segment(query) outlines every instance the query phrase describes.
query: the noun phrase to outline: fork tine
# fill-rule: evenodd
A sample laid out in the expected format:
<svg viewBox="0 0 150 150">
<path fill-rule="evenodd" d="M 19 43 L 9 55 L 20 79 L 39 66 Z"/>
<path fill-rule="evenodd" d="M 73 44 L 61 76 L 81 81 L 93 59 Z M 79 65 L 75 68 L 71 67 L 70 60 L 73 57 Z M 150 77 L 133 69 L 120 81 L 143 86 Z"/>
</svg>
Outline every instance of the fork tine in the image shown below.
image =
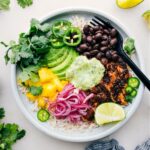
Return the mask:
<svg viewBox="0 0 150 150">
<path fill-rule="evenodd" d="M 101 22 L 108 27 L 113 28 L 113 27 L 109 22 L 105 21 L 99 17 L 95 16 L 94 17 Z"/>
<path fill-rule="evenodd" d="M 93 22 L 101 26 L 105 26 L 103 24 L 98 21 L 94 19 L 92 19 Z"/>
<path fill-rule="evenodd" d="M 90 20 L 90 24 L 94 26 L 96 26 L 96 24 L 91 21 Z"/>
</svg>

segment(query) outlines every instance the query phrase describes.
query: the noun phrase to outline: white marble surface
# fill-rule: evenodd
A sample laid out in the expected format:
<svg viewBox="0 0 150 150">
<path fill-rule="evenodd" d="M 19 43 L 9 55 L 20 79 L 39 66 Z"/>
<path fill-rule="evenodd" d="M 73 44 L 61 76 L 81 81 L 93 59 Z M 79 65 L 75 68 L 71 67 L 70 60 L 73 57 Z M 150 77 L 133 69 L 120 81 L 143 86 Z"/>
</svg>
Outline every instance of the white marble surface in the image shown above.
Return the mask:
<svg viewBox="0 0 150 150">
<path fill-rule="evenodd" d="M 18 33 L 26 30 L 30 20 L 32 17 L 39 18 L 53 10 L 65 7 L 74 6 L 82 6 L 96 8 L 104 11 L 111 14 L 120 20 L 128 29 L 139 44 L 141 53 L 145 63 L 146 73 L 150 78 L 150 47 L 148 39 L 150 36 L 150 30 L 147 29 L 141 15 L 145 10 L 150 9 L 150 1 L 146 0 L 140 5 L 132 9 L 128 10 L 123 10 L 118 8 L 115 4 L 115 0 L 56 0 L 52 1 L 48 0 L 34 0 L 34 5 L 24 10 L 17 5 L 15 0 L 12 0 L 11 10 L 7 12 L 0 12 L 0 41 L 8 41 L 12 39 L 17 39 Z M 39 131 L 26 119 L 18 108 L 14 99 L 11 88 L 10 83 L 10 64 L 6 68 L 3 57 L 4 52 L 1 46 L 0 49 L 0 106 L 3 106 L 6 110 L 6 117 L 4 121 L 8 122 L 15 122 L 21 125 L 21 127 L 27 130 L 27 134 L 24 139 L 19 142 L 14 146 L 13 150 L 43 150 L 84 150 L 87 143 L 70 143 L 57 140 L 47 136 Z M 132 150 L 139 144 L 145 140 L 150 136 L 150 96 L 149 91 L 145 90 L 141 104 L 139 108 L 134 115 L 127 124 L 118 131 L 110 137 L 115 138 L 125 147 L 126 150 Z"/>
</svg>

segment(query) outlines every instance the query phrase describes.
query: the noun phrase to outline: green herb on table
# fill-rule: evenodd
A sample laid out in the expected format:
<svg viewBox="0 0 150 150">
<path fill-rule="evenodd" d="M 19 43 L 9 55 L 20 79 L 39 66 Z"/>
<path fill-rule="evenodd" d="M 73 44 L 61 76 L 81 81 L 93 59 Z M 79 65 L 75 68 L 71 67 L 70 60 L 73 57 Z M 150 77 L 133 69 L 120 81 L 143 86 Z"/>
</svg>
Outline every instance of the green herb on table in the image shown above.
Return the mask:
<svg viewBox="0 0 150 150">
<path fill-rule="evenodd" d="M 33 1 L 31 0 L 17 0 L 18 4 L 23 8 L 27 7 L 33 4 Z"/>
<path fill-rule="evenodd" d="M 10 0 L 0 0 L 0 10 L 8 10 L 10 5 Z"/>
<path fill-rule="evenodd" d="M 135 51 L 135 47 L 134 43 L 135 43 L 134 39 L 130 38 L 127 38 L 124 43 L 123 46 L 124 51 L 128 54 L 130 55 Z"/>
<path fill-rule="evenodd" d="M 21 130 L 17 124 L 13 124 L 7 123 L 8 124 L 2 123 L 0 123 L 0 150 L 12 150 L 12 148 L 13 144 L 17 142 L 19 140 L 24 137 L 26 132 L 24 131 L 26 130 Z M 5 112 L 3 108 L 0 108 L 0 119 L 1 119 L 5 116 Z"/>
<path fill-rule="evenodd" d="M 0 108 L 0 119 L 3 119 L 5 116 L 5 112 L 3 108 Z"/>
</svg>

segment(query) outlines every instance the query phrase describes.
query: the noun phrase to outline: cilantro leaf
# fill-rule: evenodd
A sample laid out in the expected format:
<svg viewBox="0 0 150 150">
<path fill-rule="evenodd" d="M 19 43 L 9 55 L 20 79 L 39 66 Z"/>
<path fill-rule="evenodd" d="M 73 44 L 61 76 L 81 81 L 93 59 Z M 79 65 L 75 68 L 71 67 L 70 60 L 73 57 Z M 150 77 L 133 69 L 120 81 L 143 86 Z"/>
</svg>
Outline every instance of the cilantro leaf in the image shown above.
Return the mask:
<svg viewBox="0 0 150 150">
<path fill-rule="evenodd" d="M 0 10 L 8 10 L 9 9 L 10 1 L 11 0 L 0 0 Z"/>
<path fill-rule="evenodd" d="M 29 32 L 25 33 L 21 33 L 19 36 L 19 38 L 18 42 L 12 41 L 8 45 L 3 42 L 0 42 L 0 44 L 1 44 L 7 48 L 7 49 L 4 59 L 5 57 L 6 65 L 9 61 L 13 64 L 17 64 L 20 68 L 27 68 L 28 66 L 37 65 L 41 64 L 44 65 L 46 64 L 46 60 L 44 63 L 43 59 L 45 55 L 49 50 L 50 46 L 49 36 L 51 31 L 50 24 L 40 24 L 39 20 L 33 19 L 32 18 Z M 23 75 L 26 76 L 27 78 L 27 75 Z"/>
<path fill-rule="evenodd" d="M 24 137 L 26 132 L 24 131 L 26 130 L 21 130 L 17 124 L 13 124 L 9 123 L 5 124 L 6 123 L 0 123 L 0 150 L 12 150 L 12 148 L 13 144 L 17 142 L 17 140 L 19 140 Z M 1 120 L 4 116 L 4 112 L 5 112 L 3 108 L 0 108 L 0 118 Z"/>
<path fill-rule="evenodd" d="M 5 112 L 3 108 L 0 108 L 0 119 L 4 118 L 5 114 Z"/>
<path fill-rule="evenodd" d="M 31 0 L 17 0 L 18 4 L 23 8 L 27 7 L 33 4 L 33 1 Z"/>
<path fill-rule="evenodd" d="M 42 86 L 32 86 L 29 88 L 29 92 L 30 91 L 32 95 L 37 96 L 41 94 L 43 89 Z"/>
<path fill-rule="evenodd" d="M 124 43 L 123 46 L 124 51 L 128 54 L 131 55 L 135 50 L 135 43 L 134 45 L 135 41 L 135 40 L 131 38 L 127 38 Z"/>
<path fill-rule="evenodd" d="M 40 67 L 41 66 L 30 66 L 26 68 L 23 68 L 23 69 L 22 73 L 21 71 L 18 77 L 22 82 L 23 82 L 30 79 L 34 82 L 36 82 L 40 79 L 39 78 L 37 73 Z"/>
</svg>

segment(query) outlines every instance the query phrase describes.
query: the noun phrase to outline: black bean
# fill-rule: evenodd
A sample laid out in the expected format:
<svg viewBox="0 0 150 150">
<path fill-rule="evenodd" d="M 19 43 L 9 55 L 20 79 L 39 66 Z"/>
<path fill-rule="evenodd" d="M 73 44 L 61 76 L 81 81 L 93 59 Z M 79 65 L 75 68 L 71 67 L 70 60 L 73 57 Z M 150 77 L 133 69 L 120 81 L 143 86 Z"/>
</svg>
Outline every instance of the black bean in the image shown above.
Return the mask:
<svg viewBox="0 0 150 150">
<path fill-rule="evenodd" d="M 105 33 L 102 37 L 102 40 L 107 40 L 108 38 L 108 37 Z"/>
<path fill-rule="evenodd" d="M 103 65 L 107 65 L 108 63 L 108 59 L 104 57 L 102 59 L 101 57 L 101 62 Z"/>
<path fill-rule="evenodd" d="M 117 54 L 113 54 L 112 57 L 112 58 L 115 62 L 118 58 L 118 55 Z"/>
<path fill-rule="evenodd" d="M 120 56 L 118 60 L 121 64 L 123 61 L 123 60 Z"/>
<path fill-rule="evenodd" d="M 118 52 L 114 50 L 110 50 L 110 53 L 113 55 L 117 53 Z"/>
<path fill-rule="evenodd" d="M 90 28 L 90 33 L 93 34 L 94 32 L 94 30 L 91 26 Z"/>
<path fill-rule="evenodd" d="M 89 34 L 90 28 L 90 26 L 89 25 L 85 25 L 83 29 L 83 31 L 86 35 Z"/>
<path fill-rule="evenodd" d="M 95 49 L 99 49 L 100 48 L 100 44 L 96 44 L 92 47 Z"/>
<path fill-rule="evenodd" d="M 110 51 L 107 51 L 106 53 L 106 57 L 109 59 L 113 58 L 112 57 L 112 53 L 111 55 Z"/>
<path fill-rule="evenodd" d="M 92 41 L 92 36 L 87 36 L 86 41 L 87 39 L 87 42 L 91 43 Z"/>
<path fill-rule="evenodd" d="M 81 50 L 85 50 L 89 48 L 88 47 L 86 43 L 82 44 L 81 43 L 80 48 Z"/>
<path fill-rule="evenodd" d="M 117 33 L 117 30 L 113 28 L 110 33 L 111 35 L 111 37 L 115 37 Z"/>
<path fill-rule="evenodd" d="M 102 38 L 102 34 L 100 32 L 96 34 L 95 37 L 96 40 L 100 40 Z"/>
<path fill-rule="evenodd" d="M 91 43 L 92 45 L 96 44 L 96 40 L 93 39 Z"/>
<path fill-rule="evenodd" d="M 82 41 L 85 42 L 86 42 L 86 35 L 84 33 L 82 36 Z"/>
<path fill-rule="evenodd" d="M 93 27 L 94 31 L 98 31 L 100 28 L 101 27 L 97 25 Z"/>
<path fill-rule="evenodd" d="M 108 47 L 104 46 L 99 49 L 103 52 L 104 52 L 108 50 Z"/>
<path fill-rule="evenodd" d="M 104 53 L 100 52 L 99 52 L 96 57 L 96 58 L 100 60 L 104 55 Z"/>
<path fill-rule="evenodd" d="M 94 55 L 98 54 L 99 51 L 97 50 L 93 50 L 89 52 L 91 53 L 90 54 L 93 56 L 96 56 Z"/>
<path fill-rule="evenodd" d="M 109 31 L 106 29 L 104 29 L 104 33 L 108 35 L 109 35 Z"/>
<path fill-rule="evenodd" d="M 89 57 L 91 54 L 88 52 L 84 52 L 83 55 Z"/>
<path fill-rule="evenodd" d="M 88 49 L 86 50 L 91 51 L 92 50 L 92 46 L 88 46 Z"/>
<path fill-rule="evenodd" d="M 104 27 L 100 26 L 100 29 L 103 30 L 103 28 Z"/>
<path fill-rule="evenodd" d="M 112 37 L 110 36 L 108 36 L 108 40 L 111 41 Z"/>
<path fill-rule="evenodd" d="M 99 30 L 95 32 L 95 34 L 100 33 L 102 34 L 102 32 L 103 31 Z"/>
<path fill-rule="evenodd" d="M 117 43 L 117 38 L 113 38 L 112 40 L 111 38 L 110 45 L 113 46 Z"/>
<path fill-rule="evenodd" d="M 106 40 L 104 41 L 103 42 L 102 40 L 101 45 L 106 46 L 108 45 L 108 41 Z"/>
</svg>

